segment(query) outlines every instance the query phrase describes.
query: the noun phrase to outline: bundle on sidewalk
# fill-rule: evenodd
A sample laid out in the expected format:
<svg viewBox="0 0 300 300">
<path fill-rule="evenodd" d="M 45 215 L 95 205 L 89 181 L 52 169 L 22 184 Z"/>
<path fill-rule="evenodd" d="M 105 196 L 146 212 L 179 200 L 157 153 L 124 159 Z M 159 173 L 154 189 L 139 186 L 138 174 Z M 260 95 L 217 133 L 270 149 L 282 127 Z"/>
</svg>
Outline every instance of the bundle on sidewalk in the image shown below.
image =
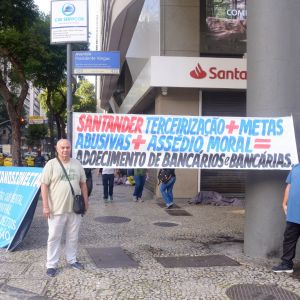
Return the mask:
<svg viewBox="0 0 300 300">
<path fill-rule="evenodd" d="M 219 193 L 212 191 L 201 191 L 194 197 L 190 200 L 189 199 L 188 203 L 193 204 L 214 205 L 217 206 L 243 206 L 243 201 L 237 198 L 229 198 L 225 197 Z"/>
</svg>

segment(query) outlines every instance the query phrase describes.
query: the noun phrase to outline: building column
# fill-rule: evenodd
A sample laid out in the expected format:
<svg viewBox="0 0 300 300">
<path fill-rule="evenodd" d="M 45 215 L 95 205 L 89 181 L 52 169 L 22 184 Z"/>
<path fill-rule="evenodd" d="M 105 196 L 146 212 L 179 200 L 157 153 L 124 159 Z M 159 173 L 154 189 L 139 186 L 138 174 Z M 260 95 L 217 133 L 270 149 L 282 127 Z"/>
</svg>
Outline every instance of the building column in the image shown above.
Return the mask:
<svg viewBox="0 0 300 300">
<path fill-rule="evenodd" d="M 248 48 L 247 55 L 248 66 L 247 99 L 247 116 L 270 117 L 294 115 L 295 133 L 298 138 L 297 148 L 299 154 L 300 111 L 300 41 L 298 37 L 300 2 L 299 0 L 260 0 L 247 2 L 248 19 L 247 24 L 247 44 Z M 287 171 L 248 171 L 248 177 L 246 197 L 245 239 L 244 250 L 246 255 L 265 258 L 280 257 L 285 219 L 281 206 L 285 185 L 285 179 L 288 173 Z M 298 246 L 298 258 L 300 252 Z"/>
</svg>

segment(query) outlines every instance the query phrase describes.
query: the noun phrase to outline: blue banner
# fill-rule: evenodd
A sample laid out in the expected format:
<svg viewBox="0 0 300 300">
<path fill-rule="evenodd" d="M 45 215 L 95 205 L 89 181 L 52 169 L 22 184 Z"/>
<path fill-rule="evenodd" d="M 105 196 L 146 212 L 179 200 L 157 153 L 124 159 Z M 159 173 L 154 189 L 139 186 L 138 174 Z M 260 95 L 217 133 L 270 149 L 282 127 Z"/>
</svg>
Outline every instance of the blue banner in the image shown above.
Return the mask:
<svg viewBox="0 0 300 300">
<path fill-rule="evenodd" d="M 40 187 L 40 176 L 43 168 L 10 167 L 0 167 L 0 248 L 14 249 L 23 239 L 28 230 L 32 220 L 38 198 Z M 18 243 L 15 243 L 15 238 L 18 237 Z"/>
</svg>

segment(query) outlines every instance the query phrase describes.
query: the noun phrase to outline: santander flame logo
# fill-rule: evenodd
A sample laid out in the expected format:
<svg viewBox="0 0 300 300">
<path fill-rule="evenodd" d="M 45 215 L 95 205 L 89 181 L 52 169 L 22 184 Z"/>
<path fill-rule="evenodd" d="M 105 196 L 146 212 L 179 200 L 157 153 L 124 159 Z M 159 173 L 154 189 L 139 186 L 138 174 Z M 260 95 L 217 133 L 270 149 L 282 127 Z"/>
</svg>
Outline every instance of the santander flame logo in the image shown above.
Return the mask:
<svg viewBox="0 0 300 300">
<path fill-rule="evenodd" d="M 191 77 L 197 79 L 202 79 L 206 77 L 207 75 L 207 74 L 202 68 L 200 64 L 198 63 L 194 70 L 191 71 L 190 74 Z"/>
</svg>

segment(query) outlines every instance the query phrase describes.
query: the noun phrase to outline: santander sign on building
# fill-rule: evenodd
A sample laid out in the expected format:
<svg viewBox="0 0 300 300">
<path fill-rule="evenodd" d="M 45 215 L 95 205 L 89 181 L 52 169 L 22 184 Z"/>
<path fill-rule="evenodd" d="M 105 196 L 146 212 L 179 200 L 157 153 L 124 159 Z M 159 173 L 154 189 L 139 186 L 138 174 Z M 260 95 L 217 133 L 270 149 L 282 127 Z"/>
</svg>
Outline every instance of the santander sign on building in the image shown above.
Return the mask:
<svg viewBox="0 0 300 300">
<path fill-rule="evenodd" d="M 190 76 L 195 79 L 202 79 L 207 77 L 207 76 L 211 79 L 218 79 L 225 80 L 229 79 L 242 80 L 246 80 L 247 78 L 247 71 L 242 71 L 235 67 L 233 70 L 229 70 L 217 69 L 217 67 L 210 67 L 208 71 L 208 73 L 203 69 L 199 63 L 198 63 L 196 67 L 190 72 Z"/>
<path fill-rule="evenodd" d="M 247 81 L 247 68 L 246 59 L 218 58 L 186 57 L 170 57 L 163 56 L 159 57 L 151 57 L 151 86 L 179 87 L 227 89 L 246 89 Z"/>
</svg>

